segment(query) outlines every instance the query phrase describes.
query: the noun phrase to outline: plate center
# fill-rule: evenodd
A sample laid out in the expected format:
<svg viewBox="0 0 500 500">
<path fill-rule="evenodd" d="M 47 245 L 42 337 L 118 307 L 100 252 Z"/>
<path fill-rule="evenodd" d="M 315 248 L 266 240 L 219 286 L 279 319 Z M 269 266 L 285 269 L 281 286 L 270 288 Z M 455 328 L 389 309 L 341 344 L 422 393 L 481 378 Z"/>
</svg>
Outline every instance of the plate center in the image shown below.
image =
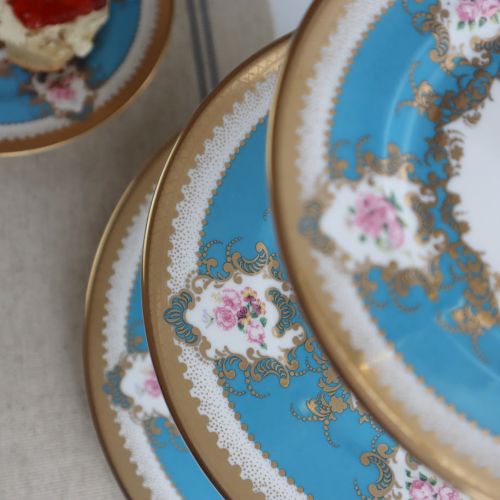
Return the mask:
<svg viewBox="0 0 500 500">
<path fill-rule="evenodd" d="M 500 82 L 495 80 L 491 88 L 491 99 L 487 99 L 480 111 L 481 117 L 477 123 L 471 124 L 463 119 L 448 125 L 448 132 L 458 135 L 463 141 L 463 154 L 449 183 L 449 190 L 460 195 L 460 200 L 456 209 L 456 217 L 460 220 L 466 222 L 469 227 L 463 236 L 464 241 L 473 249 L 480 253 L 495 281 L 497 298 L 500 298 L 500 288 L 497 283 L 500 275 L 500 238 L 497 233 L 500 228 L 498 219 L 500 211 L 499 178 L 499 163 L 498 148 L 500 120 Z"/>
</svg>

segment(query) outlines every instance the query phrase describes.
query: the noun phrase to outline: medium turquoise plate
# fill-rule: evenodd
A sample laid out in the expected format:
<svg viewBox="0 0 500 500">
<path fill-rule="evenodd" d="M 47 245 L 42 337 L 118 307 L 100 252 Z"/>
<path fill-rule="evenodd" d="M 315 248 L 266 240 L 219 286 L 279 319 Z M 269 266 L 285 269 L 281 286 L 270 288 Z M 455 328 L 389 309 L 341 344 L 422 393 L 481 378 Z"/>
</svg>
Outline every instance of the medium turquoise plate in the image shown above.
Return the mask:
<svg viewBox="0 0 500 500">
<path fill-rule="evenodd" d="M 147 334 L 159 379 L 180 430 L 212 479 L 228 498 L 397 498 L 422 498 L 429 493 L 443 498 L 462 498 L 457 491 L 419 464 L 383 430 L 345 385 L 324 354 L 303 317 L 295 295 L 288 282 L 275 235 L 266 185 L 265 156 L 268 115 L 279 67 L 286 47 L 283 41 L 256 56 L 227 79 L 202 107 L 174 150 L 157 189 L 149 220 L 144 259 L 144 302 Z"/>
</svg>

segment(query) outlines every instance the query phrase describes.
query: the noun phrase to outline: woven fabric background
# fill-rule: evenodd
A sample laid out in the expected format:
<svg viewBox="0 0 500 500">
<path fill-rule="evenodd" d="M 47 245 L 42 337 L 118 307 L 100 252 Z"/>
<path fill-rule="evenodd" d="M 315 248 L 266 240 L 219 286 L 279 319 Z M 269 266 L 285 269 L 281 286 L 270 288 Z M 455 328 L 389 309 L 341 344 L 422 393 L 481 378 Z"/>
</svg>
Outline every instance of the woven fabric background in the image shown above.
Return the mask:
<svg viewBox="0 0 500 500">
<path fill-rule="evenodd" d="M 0 500 L 24 499 L 51 500 L 123 498 L 106 462 L 95 434 L 85 396 L 81 349 L 85 290 L 94 252 L 111 211 L 128 183 L 169 138 L 181 129 L 206 93 L 226 74 L 248 56 L 294 26 L 306 8 L 309 0 L 177 0 L 169 45 L 152 84 L 121 114 L 88 134 L 52 151 L 24 157 L 0 159 Z"/>
</svg>

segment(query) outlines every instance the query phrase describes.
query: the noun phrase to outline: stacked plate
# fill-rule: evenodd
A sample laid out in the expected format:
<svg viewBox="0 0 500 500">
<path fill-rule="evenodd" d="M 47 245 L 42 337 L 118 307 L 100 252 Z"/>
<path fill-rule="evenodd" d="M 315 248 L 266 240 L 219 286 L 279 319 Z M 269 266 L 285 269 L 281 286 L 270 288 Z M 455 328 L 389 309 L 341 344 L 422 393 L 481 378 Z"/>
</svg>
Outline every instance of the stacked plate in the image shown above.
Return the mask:
<svg viewBox="0 0 500 500">
<path fill-rule="evenodd" d="M 125 193 L 104 234 L 90 281 L 87 306 L 86 361 L 89 393 L 97 427 L 111 464 L 126 492 L 133 498 L 217 498 L 219 494 L 232 498 L 407 498 L 422 499 L 497 498 L 500 487 L 500 311 L 500 238 L 495 234 L 500 174 L 494 139 L 498 133 L 500 3 L 495 0 L 376 0 L 317 0 L 293 39 L 279 40 L 241 65 L 205 100 L 174 145 L 169 144 Z"/>
</svg>

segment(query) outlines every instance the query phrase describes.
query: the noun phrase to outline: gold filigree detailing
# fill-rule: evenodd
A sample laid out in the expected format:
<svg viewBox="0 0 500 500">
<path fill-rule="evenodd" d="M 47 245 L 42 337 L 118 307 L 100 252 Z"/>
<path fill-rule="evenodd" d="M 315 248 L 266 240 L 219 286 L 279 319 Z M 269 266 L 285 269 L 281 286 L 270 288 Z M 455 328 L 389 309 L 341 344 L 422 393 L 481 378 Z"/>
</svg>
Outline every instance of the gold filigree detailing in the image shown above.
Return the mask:
<svg viewBox="0 0 500 500">
<path fill-rule="evenodd" d="M 387 499 L 398 500 L 402 498 L 402 494 L 394 490 L 400 489 L 400 485 L 396 482 L 394 473 L 389 463 L 394 460 L 399 447 L 390 448 L 387 444 L 382 443 L 372 447 L 372 450 L 361 455 L 360 461 L 363 466 L 375 466 L 378 471 L 378 477 L 374 483 L 369 484 L 368 489 L 370 496 L 364 495 L 357 481 L 354 482 L 355 490 L 359 498 L 363 500 L 383 498 Z"/>
<path fill-rule="evenodd" d="M 149 440 L 155 448 L 164 448 L 171 445 L 179 452 L 188 452 L 187 448 L 182 440 L 180 433 L 176 426 L 173 422 L 166 418 L 151 417 L 143 421 L 143 425 Z M 163 432 L 164 428 L 168 431 L 166 440 L 163 433 Z"/>
<path fill-rule="evenodd" d="M 435 39 L 436 47 L 431 50 L 429 54 L 431 60 L 439 64 L 445 72 L 451 72 L 455 66 L 455 58 L 457 54 L 450 53 L 450 38 L 448 28 L 442 23 L 443 14 L 440 3 L 430 6 L 428 12 L 420 12 L 415 14 L 412 19 L 414 27 L 422 33 L 431 33 Z"/>
<path fill-rule="evenodd" d="M 490 90 L 495 78 L 487 71 L 483 69 L 478 69 L 474 71 L 471 79 L 464 83 L 464 77 L 457 77 L 457 90 L 449 91 L 445 91 L 439 104 L 439 110 L 434 111 L 432 120 L 430 114 L 429 118 L 436 123 L 436 131 L 441 131 L 442 127 L 452 122 L 463 119 L 472 125 L 478 122 L 481 116 L 479 111 L 487 99 L 491 97 Z"/>
<path fill-rule="evenodd" d="M 490 73 L 483 69 L 477 69 L 474 73 L 473 78 L 464 84 L 464 76 L 457 77 L 457 91 L 447 91 L 442 95 L 435 91 L 429 82 L 425 80 L 417 84 L 415 78 L 415 70 L 421 62 L 412 63 L 409 77 L 414 99 L 401 101 L 398 105 L 398 111 L 405 106 L 411 106 L 417 109 L 420 114 L 426 114 L 430 121 L 436 124 L 436 130 L 440 130 L 445 124 L 461 118 L 472 124 L 477 123 L 481 117 L 479 109 L 490 96 L 489 90 L 494 79 Z"/>
<path fill-rule="evenodd" d="M 456 29 L 452 24 L 450 13 L 447 9 L 443 8 L 441 1 L 429 7 L 427 11 L 423 12 L 412 13 L 406 0 L 403 4 L 406 11 L 411 15 L 414 27 L 421 33 L 430 33 L 434 37 L 435 46 L 429 53 L 430 59 L 439 64 L 445 72 L 450 73 L 456 68 L 457 64 L 470 64 L 484 67 L 490 64 L 492 59 L 492 54 L 500 52 L 500 39 L 497 29 L 497 34 L 489 38 L 483 39 L 478 36 L 471 36 L 467 42 L 462 41 L 453 43 L 450 34 L 450 30 Z"/>
<path fill-rule="evenodd" d="M 328 169 L 330 176 L 334 179 L 343 177 L 344 172 L 348 166 L 348 162 L 345 160 L 340 160 L 337 155 L 339 148 L 349 143 L 346 141 L 340 141 L 331 145 L 329 149 L 328 164 Z"/>
<path fill-rule="evenodd" d="M 313 358 L 320 368 L 322 374 L 318 384 L 320 391 L 315 397 L 306 401 L 305 406 L 305 411 L 300 411 L 292 404 L 290 410 L 292 415 L 299 420 L 303 422 L 321 422 L 325 438 L 332 447 L 338 447 L 332 436 L 331 426 L 345 411 L 355 412 L 358 414 L 360 423 L 368 423 L 377 433 L 381 432 L 379 424 L 375 422 L 371 416 L 353 395 L 323 354 L 318 352 L 313 354 Z"/>
<path fill-rule="evenodd" d="M 443 329 L 450 333 L 470 335 L 474 350 L 482 360 L 486 361 L 478 346 L 478 339 L 496 324 L 500 324 L 500 314 L 495 294 L 495 284 L 492 275 L 493 270 L 487 268 L 480 254 L 465 243 L 463 236 L 470 230 L 466 220 L 462 220 L 457 210 L 461 197 L 449 190 L 448 183 L 455 176 L 460 175 L 461 163 L 464 152 L 464 136 L 448 126 L 458 120 L 465 120 L 470 126 L 476 124 L 481 119 L 481 110 L 487 99 L 491 98 L 491 87 L 495 79 L 491 74 L 482 69 L 476 69 L 468 83 L 463 84 L 463 78 L 457 78 L 458 90 L 445 92 L 440 104 L 441 111 L 435 129 L 435 135 L 430 139 L 428 156 L 438 162 L 444 161 L 447 178 L 441 181 L 433 180 L 430 187 L 434 190 L 440 189 L 445 192 L 440 212 L 442 220 L 460 236 L 457 242 L 447 244 L 447 250 L 456 264 L 456 269 L 450 268 L 452 283 L 443 284 L 443 289 L 451 288 L 453 281 L 461 281 L 467 286 L 463 294 L 466 302 L 436 319 Z"/>
<path fill-rule="evenodd" d="M 396 144 L 389 144 L 387 148 L 387 157 L 383 158 L 379 158 L 370 151 L 363 153 L 363 147 L 369 138 L 369 136 L 363 136 L 357 143 L 355 148 L 356 156 L 356 171 L 361 176 L 365 175 L 368 170 L 378 175 L 393 176 L 398 175 L 405 177 L 414 170 L 414 164 L 419 163 L 418 159 L 415 155 L 402 153 Z"/>
<path fill-rule="evenodd" d="M 432 121 L 439 108 L 438 109 L 439 94 L 435 92 L 433 88 L 429 82 L 425 80 L 417 84 L 415 80 L 415 70 L 420 64 L 420 62 L 416 62 L 411 65 L 409 74 L 410 82 L 413 94 L 413 100 L 405 100 L 399 103 L 397 108 L 398 112 L 402 107 L 409 106 L 415 107 L 422 116 L 427 113 Z"/>
</svg>

